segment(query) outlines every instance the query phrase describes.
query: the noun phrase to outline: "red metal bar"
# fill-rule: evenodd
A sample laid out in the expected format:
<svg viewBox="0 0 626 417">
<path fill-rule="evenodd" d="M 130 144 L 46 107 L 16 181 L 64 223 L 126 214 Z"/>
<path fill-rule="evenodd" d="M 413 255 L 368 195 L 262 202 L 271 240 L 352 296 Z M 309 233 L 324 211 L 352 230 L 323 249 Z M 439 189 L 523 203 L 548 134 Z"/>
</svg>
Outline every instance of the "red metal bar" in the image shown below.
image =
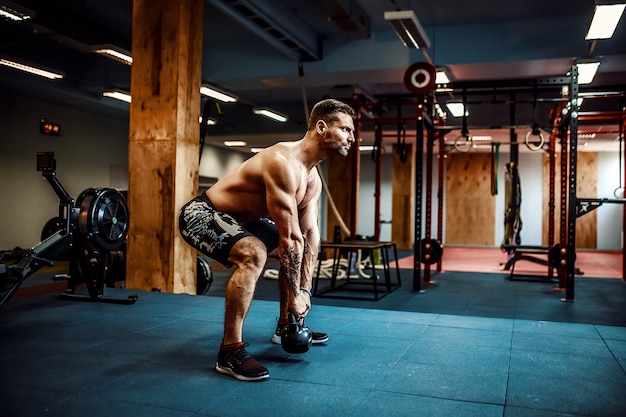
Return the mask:
<svg viewBox="0 0 626 417">
<path fill-rule="evenodd" d="M 556 206 L 555 201 L 555 190 L 556 186 L 555 182 L 556 170 L 556 141 L 558 137 L 557 128 L 561 120 L 561 111 L 565 104 L 559 104 L 553 109 L 553 113 L 551 114 L 553 121 L 553 129 L 549 139 L 549 187 L 548 238 L 548 247 L 551 248 L 555 245 L 555 210 Z M 549 277 L 552 277 L 554 272 L 552 263 L 549 263 L 548 273 Z"/>
<path fill-rule="evenodd" d="M 377 137 L 375 142 L 377 146 L 375 158 L 375 189 L 374 194 L 375 202 L 374 225 L 374 241 L 380 241 L 381 215 L 381 206 L 382 172 L 382 138 L 379 137 L 382 130 L 380 123 L 376 122 L 375 129 L 375 134 Z"/>
</svg>

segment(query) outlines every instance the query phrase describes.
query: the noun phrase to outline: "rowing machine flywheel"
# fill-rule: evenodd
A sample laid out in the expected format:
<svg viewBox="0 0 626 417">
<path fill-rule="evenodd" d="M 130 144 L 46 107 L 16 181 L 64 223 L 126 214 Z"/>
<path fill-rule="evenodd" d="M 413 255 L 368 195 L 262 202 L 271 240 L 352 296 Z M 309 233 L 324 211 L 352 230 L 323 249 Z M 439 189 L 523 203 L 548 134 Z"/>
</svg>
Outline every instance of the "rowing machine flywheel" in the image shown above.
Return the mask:
<svg viewBox="0 0 626 417">
<path fill-rule="evenodd" d="M 100 249 L 107 250 L 115 250 L 120 248 L 123 244 L 128 231 L 128 210 L 125 198 L 120 192 L 114 189 L 106 188 L 89 188 L 82 192 L 76 201 L 76 207 L 80 209 L 78 216 L 78 230 L 80 235 Z"/>
</svg>

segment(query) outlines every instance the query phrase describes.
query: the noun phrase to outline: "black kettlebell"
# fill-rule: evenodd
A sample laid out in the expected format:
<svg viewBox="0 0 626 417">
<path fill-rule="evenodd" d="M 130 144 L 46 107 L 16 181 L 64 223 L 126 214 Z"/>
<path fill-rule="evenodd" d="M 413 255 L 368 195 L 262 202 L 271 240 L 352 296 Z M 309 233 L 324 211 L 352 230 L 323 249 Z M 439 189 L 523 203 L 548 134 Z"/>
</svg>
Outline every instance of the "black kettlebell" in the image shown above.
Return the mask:
<svg viewBox="0 0 626 417">
<path fill-rule="evenodd" d="M 304 319 L 297 320 L 294 314 L 290 313 L 289 316 L 289 323 L 284 328 L 281 335 L 281 345 L 284 350 L 289 353 L 299 354 L 307 352 L 311 346 L 312 342 L 312 332 L 308 327 L 304 325 Z"/>
</svg>

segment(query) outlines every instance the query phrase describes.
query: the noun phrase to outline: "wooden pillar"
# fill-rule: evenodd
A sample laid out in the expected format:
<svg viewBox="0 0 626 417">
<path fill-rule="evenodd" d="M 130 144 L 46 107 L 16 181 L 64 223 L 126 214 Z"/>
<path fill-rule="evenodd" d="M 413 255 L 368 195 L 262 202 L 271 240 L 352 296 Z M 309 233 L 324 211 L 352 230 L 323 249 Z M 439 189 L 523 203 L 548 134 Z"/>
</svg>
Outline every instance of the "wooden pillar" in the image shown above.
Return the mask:
<svg viewBox="0 0 626 417">
<path fill-rule="evenodd" d="M 127 273 L 126 284 L 129 289 L 148 290 L 158 288 L 165 292 L 196 294 L 196 252 L 181 239 L 178 229 L 178 212 L 181 206 L 197 193 L 199 146 L 200 87 L 201 83 L 203 0 L 180 0 L 176 2 L 165 0 L 133 0 L 133 6 L 131 95 L 129 145 L 129 232 L 127 246 Z"/>
<path fill-rule="evenodd" d="M 359 158 L 359 152 L 358 147 L 355 143 L 347 157 L 332 154 L 327 159 L 327 181 L 328 191 L 332 197 L 338 212 L 346 226 L 350 229 L 351 235 L 355 235 L 356 213 L 352 206 L 355 199 L 353 194 L 356 189 L 358 193 L 359 180 L 354 173 L 358 170 Z M 332 210 L 327 210 L 328 215 L 326 234 L 328 240 L 332 240 L 334 227 L 341 224 L 334 214 Z M 351 238 L 346 233 L 342 233 L 342 240 Z"/>
<path fill-rule="evenodd" d="M 392 240 L 395 241 L 398 249 L 413 249 L 414 235 L 413 229 L 414 221 L 414 201 L 415 179 L 415 155 L 416 147 L 412 144 L 406 144 L 407 150 L 407 154 L 406 163 L 402 161 L 395 148 L 394 149 L 392 164 Z"/>
</svg>

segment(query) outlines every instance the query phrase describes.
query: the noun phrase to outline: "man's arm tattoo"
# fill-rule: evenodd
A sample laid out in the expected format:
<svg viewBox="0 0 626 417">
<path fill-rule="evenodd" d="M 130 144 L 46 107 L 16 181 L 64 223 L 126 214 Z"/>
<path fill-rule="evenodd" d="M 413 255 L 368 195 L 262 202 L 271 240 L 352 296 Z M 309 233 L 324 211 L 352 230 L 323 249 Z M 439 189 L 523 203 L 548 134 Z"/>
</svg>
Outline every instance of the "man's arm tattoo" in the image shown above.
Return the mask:
<svg viewBox="0 0 626 417">
<path fill-rule="evenodd" d="M 305 286 L 310 285 L 312 277 L 317 256 L 313 253 L 313 249 L 310 244 L 309 240 L 305 238 L 304 242 L 304 246 L 302 262 L 302 269 L 300 285 Z"/>
<path fill-rule="evenodd" d="M 295 293 L 299 292 L 301 276 L 301 272 L 302 260 L 298 253 L 296 252 L 293 246 L 288 249 L 288 250 L 281 253 L 280 258 L 288 285 L 293 289 Z"/>
</svg>

